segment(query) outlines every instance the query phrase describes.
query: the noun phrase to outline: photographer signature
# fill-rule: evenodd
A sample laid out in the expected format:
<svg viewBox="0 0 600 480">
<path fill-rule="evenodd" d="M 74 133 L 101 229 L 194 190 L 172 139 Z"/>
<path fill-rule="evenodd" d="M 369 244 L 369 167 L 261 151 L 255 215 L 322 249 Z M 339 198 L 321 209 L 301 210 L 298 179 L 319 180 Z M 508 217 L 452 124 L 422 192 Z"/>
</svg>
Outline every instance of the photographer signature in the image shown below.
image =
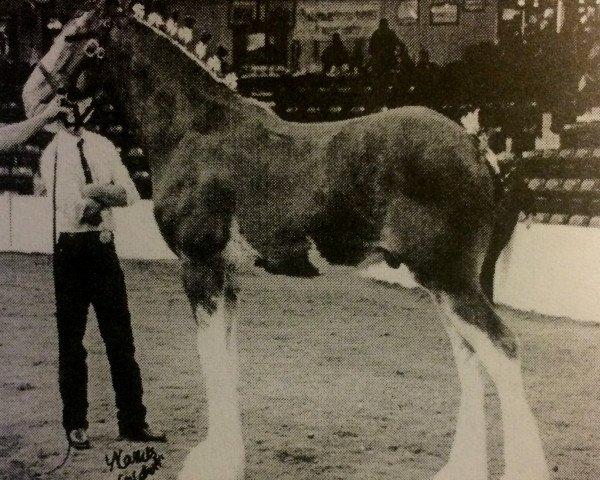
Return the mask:
<svg viewBox="0 0 600 480">
<path fill-rule="evenodd" d="M 134 469 L 129 473 L 119 473 L 117 480 L 144 480 L 153 475 L 162 467 L 162 461 L 165 455 L 158 454 L 153 447 L 149 446 L 142 450 L 136 450 L 130 453 L 124 453 L 121 449 L 113 451 L 111 456 L 105 454 L 105 461 L 111 472 L 115 470 L 123 470 L 127 469 L 133 465 L 141 465 L 138 470 Z"/>
</svg>

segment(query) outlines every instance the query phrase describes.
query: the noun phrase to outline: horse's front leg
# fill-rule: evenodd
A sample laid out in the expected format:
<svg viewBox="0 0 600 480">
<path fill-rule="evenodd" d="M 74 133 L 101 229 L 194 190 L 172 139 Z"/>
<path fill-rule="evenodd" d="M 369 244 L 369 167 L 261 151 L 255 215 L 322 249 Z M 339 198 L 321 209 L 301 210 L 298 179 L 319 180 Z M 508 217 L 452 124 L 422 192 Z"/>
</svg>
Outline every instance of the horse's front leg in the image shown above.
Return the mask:
<svg viewBox="0 0 600 480">
<path fill-rule="evenodd" d="M 206 438 L 189 452 L 178 480 L 243 480 L 245 458 L 237 389 L 238 371 L 236 332 L 236 288 L 234 284 L 233 274 L 220 253 L 200 262 L 185 259 L 182 263 L 183 282 L 192 306 L 198 326 L 197 347 L 201 361 L 206 389 L 208 408 L 208 432 Z"/>
</svg>

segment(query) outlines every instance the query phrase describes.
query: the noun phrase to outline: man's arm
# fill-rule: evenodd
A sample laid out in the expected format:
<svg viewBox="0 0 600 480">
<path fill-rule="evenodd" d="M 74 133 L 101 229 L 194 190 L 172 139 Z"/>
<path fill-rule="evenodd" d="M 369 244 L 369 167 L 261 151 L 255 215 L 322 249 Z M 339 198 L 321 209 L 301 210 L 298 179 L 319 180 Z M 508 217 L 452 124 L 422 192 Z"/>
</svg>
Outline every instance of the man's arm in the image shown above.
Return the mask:
<svg viewBox="0 0 600 480">
<path fill-rule="evenodd" d="M 62 106 L 59 98 L 55 98 L 39 115 L 18 123 L 0 127 L 0 151 L 6 151 L 11 149 L 24 142 L 43 127 L 54 120 L 60 113 L 66 113 L 68 109 Z"/>
<path fill-rule="evenodd" d="M 127 206 L 127 192 L 123 186 L 114 184 L 105 184 L 93 183 L 82 187 L 82 193 L 84 197 L 94 200 L 98 203 L 107 207 L 122 207 Z"/>
<path fill-rule="evenodd" d="M 123 165 L 118 152 L 112 143 L 107 140 L 102 147 L 105 158 L 111 168 L 112 178 L 112 182 L 102 184 L 98 183 L 94 183 L 87 185 L 82 188 L 82 193 L 84 197 L 93 199 L 105 207 L 123 207 L 131 205 L 140 199 L 139 195 L 126 167 Z"/>
</svg>

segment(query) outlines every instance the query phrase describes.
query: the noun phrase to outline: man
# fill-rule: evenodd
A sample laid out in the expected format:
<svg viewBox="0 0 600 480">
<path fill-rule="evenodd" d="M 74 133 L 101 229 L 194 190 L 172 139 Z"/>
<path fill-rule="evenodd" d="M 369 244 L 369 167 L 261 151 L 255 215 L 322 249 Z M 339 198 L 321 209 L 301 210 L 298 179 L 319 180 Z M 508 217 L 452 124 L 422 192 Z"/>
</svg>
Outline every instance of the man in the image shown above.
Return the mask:
<svg viewBox="0 0 600 480">
<path fill-rule="evenodd" d="M 399 47 L 405 49 L 395 32 L 390 29 L 386 18 L 380 20 L 379 27 L 375 30 L 370 39 L 369 46 L 369 53 L 371 56 L 371 65 L 374 74 L 387 74 L 397 66 L 397 61 L 396 52 Z"/>
<path fill-rule="evenodd" d="M 139 367 L 134 357 L 134 345 L 124 279 L 116 253 L 113 238 L 112 208 L 130 205 L 139 199 L 136 188 L 111 141 L 82 127 L 82 115 L 79 111 L 62 122 L 55 137 L 42 154 L 41 172 L 54 205 L 57 236 L 54 257 L 54 272 L 59 348 L 59 385 L 63 406 L 63 423 L 69 443 L 76 449 L 91 448 L 87 433 L 87 380 L 86 351 L 82 343 L 90 304 L 94 307 L 110 365 L 118 412 L 118 424 L 121 437 L 133 441 L 165 441 L 164 434 L 150 431 L 145 420 L 146 410 L 142 402 L 142 384 Z M 82 108 L 83 101 L 73 109 Z"/>
<path fill-rule="evenodd" d="M 332 36 L 332 40 L 329 46 L 325 48 L 321 56 L 321 60 L 323 67 L 323 71 L 325 74 L 329 74 L 334 66 L 338 71 L 342 69 L 343 65 L 347 65 L 350 61 L 350 57 L 347 50 L 342 41 L 339 33 L 335 32 Z"/>
<path fill-rule="evenodd" d="M 48 124 L 53 122 L 58 115 L 67 113 L 68 109 L 64 107 L 60 99 L 56 98 L 39 114 L 26 120 L 14 124 L 6 125 L 0 127 L 0 151 L 7 151 L 28 140 L 33 135 L 39 131 Z"/>
</svg>

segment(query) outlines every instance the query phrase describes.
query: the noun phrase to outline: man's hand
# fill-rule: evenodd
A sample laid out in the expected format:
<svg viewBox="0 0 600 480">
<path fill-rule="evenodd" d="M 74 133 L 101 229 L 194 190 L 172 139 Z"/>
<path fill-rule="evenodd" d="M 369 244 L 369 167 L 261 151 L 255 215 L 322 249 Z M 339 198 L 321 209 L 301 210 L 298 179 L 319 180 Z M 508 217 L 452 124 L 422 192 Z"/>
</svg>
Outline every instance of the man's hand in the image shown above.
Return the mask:
<svg viewBox="0 0 600 480">
<path fill-rule="evenodd" d="M 101 203 L 93 199 L 89 198 L 86 202 L 82 216 L 81 222 L 86 223 L 93 226 L 98 226 L 102 223 L 102 219 L 101 212 L 104 207 Z"/>
<path fill-rule="evenodd" d="M 46 123 L 55 120 L 61 113 L 66 115 L 70 112 L 70 108 L 64 105 L 63 97 L 55 96 L 45 109 L 44 109 L 40 115 L 40 117 L 44 119 Z"/>
<path fill-rule="evenodd" d="M 125 189 L 118 185 L 102 183 L 91 183 L 82 187 L 81 192 L 83 197 L 95 200 L 107 206 L 116 207 L 127 206 L 127 197 Z"/>
</svg>

